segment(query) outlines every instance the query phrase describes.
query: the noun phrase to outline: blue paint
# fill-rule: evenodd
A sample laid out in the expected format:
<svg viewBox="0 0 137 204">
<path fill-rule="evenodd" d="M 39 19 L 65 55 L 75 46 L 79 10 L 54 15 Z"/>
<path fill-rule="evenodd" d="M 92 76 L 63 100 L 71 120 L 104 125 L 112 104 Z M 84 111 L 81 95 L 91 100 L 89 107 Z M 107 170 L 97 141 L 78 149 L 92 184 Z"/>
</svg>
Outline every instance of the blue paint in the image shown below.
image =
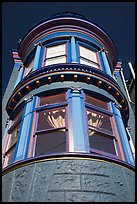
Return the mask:
<svg viewBox="0 0 137 204">
<path fill-rule="evenodd" d="M 45 46 L 48 47 L 56 45 L 60 45 L 68 42 L 67 38 L 66 40 L 62 40 L 56 39 L 52 42 L 48 43 L 47 42 Z"/>
<path fill-rule="evenodd" d="M 105 71 L 108 75 L 112 76 L 112 75 L 108 61 L 107 56 L 106 58 L 106 53 L 103 51 L 99 52 L 101 53 L 101 57 L 103 62 L 103 67 Z"/>
<path fill-rule="evenodd" d="M 71 40 L 71 61 L 72 63 L 77 62 L 77 57 L 76 46 L 75 39 L 72 35 Z"/>
<path fill-rule="evenodd" d="M 25 68 L 21 67 L 18 72 L 18 74 L 14 87 L 14 89 L 17 85 L 22 79 L 24 71 L 24 69 Z M 20 65 L 18 62 L 18 66 Z M 18 67 L 18 68 L 19 68 L 20 67 Z"/>
<path fill-rule="evenodd" d="M 30 134 L 32 122 L 33 117 L 34 107 L 36 102 L 36 98 L 35 97 L 25 105 L 24 113 L 22 117 L 23 120 L 21 126 L 20 130 L 19 137 L 16 150 L 16 156 L 14 160 L 15 161 L 21 160 L 26 158 L 26 157 L 28 150 L 28 146 L 30 138 Z"/>
<path fill-rule="evenodd" d="M 92 50 L 93 52 L 97 52 L 98 51 L 95 47 L 88 44 L 87 43 L 78 41 L 80 45 L 86 47 L 88 49 Z"/>
<path fill-rule="evenodd" d="M 100 62 L 102 69 L 102 71 L 106 72 L 105 69 L 103 62 L 102 57 L 100 52 L 98 52 L 98 57 L 99 55 Z"/>
<path fill-rule="evenodd" d="M 78 63 L 80 63 L 80 55 L 79 46 L 78 42 L 76 42 L 76 46 L 77 58 Z"/>
<path fill-rule="evenodd" d="M 44 48 L 45 47 L 41 47 L 40 57 L 39 58 L 38 69 L 42 67 L 43 60 Z"/>
<path fill-rule="evenodd" d="M 38 69 L 40 57 L 41 47 L 40 45 L 37 45 L 35 56 L 33 66 L 32 67 L 33 71 Z"/>
<path fill-rule="evenodd" d="M 99 47 L 100 49 L 103 48 L 101 44 L 100 44 L 95 40 L 91 37 L 87 36 L 87 35 L 76 32 L 71 32 L 68 31 L 64 32 L 58 32 L 51 34 L 48 35 L 42 38 L 41 41 L 44 45 L 46 40 L 47 41 L 53 39 L 53 41 L 56 41 L 57 39 L 57 37 L 62 37 L 60 36 L 64 37 L 69 38 L 69 36 L 79 36 L 77 37 L 82 38 L 84 39 L 89 41 Z M 33 45 L 29 50 L 28 52 L 31 52 L 32 49 L 34 49 Z M 47 43 L 46 46 L 51 44 L 49 43 Z M 78 42 L 82 42 L 82 39 L 81 40 Z M 63 40 L 60 41 L 63 42 Z M 38 43 L 37 41 L 36 43 Z M 88 45 L 88 42 L 87 43 Z"/>
<path fill-rule="evenodd" d="M 120 112 L 115 106 L 112 102 L 110 102 L 111 108 L 114 114 L 114 116 L 116 123 L 119 135 L 121 140 L 122 146 L 124 153 L 125 158 L 127 163 L 134 165 L 134 163 L 135 165 L 134 160 L 130 147 L 127 137 L 127 135 L 122 119 Z"/>
<path fill-rule="evenodd" d="M 72 93 L 69 89 L 68 96 L 68 105 L 69 109 L 68 113 L 69 115 L 69 119 L 68 124 L 69 122 L 69 128 L 68 132 L 69 136 L 70 150 L 72 152 L 89 152 L 88 136 L 87 131 L 87 127 L 85 122 L 86 120 L 85 113 L 84 98 L 83 93 L 79 93 L 79 91 L 78 90 L 74 90 Z"/>
<path fill-rule="evenodd" d="M 72 43 L 68 42 L 67 47 L 67 62 L 70 63 L 71 61 L 71 44 Z"/>
</svg>

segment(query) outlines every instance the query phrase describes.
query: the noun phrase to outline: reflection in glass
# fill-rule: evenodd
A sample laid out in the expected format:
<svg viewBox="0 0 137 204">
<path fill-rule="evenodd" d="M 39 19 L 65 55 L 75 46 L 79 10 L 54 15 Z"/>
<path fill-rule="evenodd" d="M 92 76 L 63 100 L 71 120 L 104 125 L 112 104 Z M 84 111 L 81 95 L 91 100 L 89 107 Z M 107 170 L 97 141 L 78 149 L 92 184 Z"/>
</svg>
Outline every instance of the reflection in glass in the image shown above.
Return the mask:
<svg viewBox="0 0 137 204">
<path fill-rule="evenodd" d="M 90 104 L 98 107 L 101 108 L 108 110 L 107 102 L 102 101 L 98 99 L 92 97 L 86 94 L 85 96 L 86 96 L 85 100 L 86 98 L 86 103 L 89 103 Z"/>
<path fill-rule="evenodd" d="M 49 96 L 41 97 L 40 100 L 40 106 L 45 105 L 58 103 L 66 101 L 65 100 L 65 94 L 63 93 L 61 94 L 57 94 L 53 96 Z"/>
<path fill-rule="evenodd" d="M 110 119 L 110 117 L 101 113 L 100 113 L 96 111 L 90 110 L 91 111 L 87 110 L 88 124 L 89 128 L 92 127 L 94 127 L 100 129 L 104 129 L 112 132 L 111 124 Z"/>
<path fill-rule="evenodd" d="M 64 128 L 62 132 L 62 130 L 58 130 L 50 131 L 45 133 L 41 133 L 37 135 L 36 146 L 35 151 L 35 155 L 41 155 L 45 154 L 50 153 L 65 152 L 66 150 L 66 133 Z"/>
<path fill-rule="evenodd" d="M 117 154 L 116 153 L 114 145 L 114 139 L 112 138 L 110 138 L 104 135 L 91 130 L 90 129 L 89 136 L 89 141 L 91 149 L 92 151 L 92 148 L 106 152 L 113 154 Z"/>
<path fill-rule="evenodd" d="M 43 130 L 57 128 L 65 127 L 65 109 L 59 108 L 61 109 L 54 110 L 50 110 L 52 111 L 48 110 L 39 112 L 39 116 L 37 130 Z"/>
</svg>

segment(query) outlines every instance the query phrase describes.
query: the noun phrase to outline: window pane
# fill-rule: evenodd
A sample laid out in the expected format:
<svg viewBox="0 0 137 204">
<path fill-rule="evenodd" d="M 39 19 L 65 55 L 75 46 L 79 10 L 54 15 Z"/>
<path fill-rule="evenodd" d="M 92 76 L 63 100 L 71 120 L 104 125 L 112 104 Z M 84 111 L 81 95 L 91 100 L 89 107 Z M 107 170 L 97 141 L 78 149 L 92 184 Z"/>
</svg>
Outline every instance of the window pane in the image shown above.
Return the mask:
<svg viewBox="0 0 137 204">
<path fill-rule="evenodd" d="M 52 96 L 41 97 L 40 100 L 40 106 L 45 105 L 58 103 L 66 101 L 65 100 L 65 93 L 61 94 L 60 94 Z"/>
<path fill-rule="evenodd" d="M 83 64 L 97 68 L 99 68 L 98 65 L 97 65 L 94 63 L 86 59 L 80 58 L 80 63 Z"/>
<path fill-rule="evenodd" d="M 62 108 L 54 110 L 49 111 L 49 109 L 47 112 L 47 110 L 39 112 L 38 124 L 37 128 L 38 132 L 39 130 L 43 130 L 57 128 L 65 127 L 65 109 L 60 109 Z"/>
<path fill-rule="evenodd" d="M 50 153 L 65 152 L 66 150 L 66 134 L 65 129 L 61 129 L 63 130 L 57 130 L 59 131 L 56 130 L 51 132 L 43 133 L 45 134 L 40 134 L 37 136 L 36 143 L 35 154 L 36 156 L 45 154 Z"/>
<path fill-rule="evenodd" d="M 47 49 L 46 58 L 49 58 L 61 55 L 65 55 L 66 51 L 66 47 L 65 44 L 61 44 L 63 45 L 52 46 L 54 47 L 48 47 Z"/>
<path fill-rule="evenodd" d="M 54 64 L 62 63 L 66 63 L 66 56 L 61 56 L 59 57 L 58 57 L 50 59 L 46 59 L 46 65 L 45 63 L 46 66 Z"/>
<path fill-rule="evenodd" d="M 100 129 L 104 129 L 112 132 L 111 124 L 110 119 L 110 117 L 101 113 L 100 113 L 96 111 L 90 110 L 91 111 L 87 110 L 88 123 L 89 127 L 90 129 L 90 127 L 94 127 Z"/>
<path fill-rule="evenodd" d="M 82 46 L 79 46 L 80 50 L 80 56 L 95 62 L 98 63 L 97 59 L 96 52 L 93 51 Z"/>
<path fill-rule="evenodd" d="M 86 95 L 86 102 L 90 104 L 104 109 L 108 110 L 107 102 L 102 101 L 98 99 L 94 98 L 90 96 Z"/>
<path fill-rule="evenodd" d="M 104 136 L 91 130 L 89 130 L 89 139 L 90 147 L 95 149 L 99 150 L 113 154 L 116 154 L 115 150 L 114 143 L 113 139 Z M 92 152 L 92 149 L 91 150 Z"/>
</svg>

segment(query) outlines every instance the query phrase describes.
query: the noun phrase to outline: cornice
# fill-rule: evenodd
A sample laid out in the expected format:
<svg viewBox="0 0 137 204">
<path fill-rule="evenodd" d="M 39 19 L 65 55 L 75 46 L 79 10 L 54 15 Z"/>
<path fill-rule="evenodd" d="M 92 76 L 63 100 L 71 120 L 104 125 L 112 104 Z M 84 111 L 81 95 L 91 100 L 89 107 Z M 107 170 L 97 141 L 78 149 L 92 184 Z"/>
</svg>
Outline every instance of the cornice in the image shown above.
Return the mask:
<svg viewBox="0 0 137 204">
<path fill-rule="evenodd" d="M 126 98 L 115 80 L 107 74 L 100 70 L 86 65 L 77 64 L 73 63 L 67 64 L 69 63 L 62 63 L 64 64 L 59 64 L 47 66 L 34 71 L 29 74 L 21 80 L 14 90 L 8 101 L 6 108 L 8 114 L 10 115 L 17 105 L 22 98 L 26 95 L 33 90 L 38 88 L 41 86 L 52 83 L 56 82 L 71 81 L 78 82 L 76 81 L 82 82 L 96 86 L 104 90 L 114 97 L 117 102 L 118 102 L 121 109 L 124 113 L 128 119 L 129 113 L 128 103 L 126 99 Z"/>
</svg>

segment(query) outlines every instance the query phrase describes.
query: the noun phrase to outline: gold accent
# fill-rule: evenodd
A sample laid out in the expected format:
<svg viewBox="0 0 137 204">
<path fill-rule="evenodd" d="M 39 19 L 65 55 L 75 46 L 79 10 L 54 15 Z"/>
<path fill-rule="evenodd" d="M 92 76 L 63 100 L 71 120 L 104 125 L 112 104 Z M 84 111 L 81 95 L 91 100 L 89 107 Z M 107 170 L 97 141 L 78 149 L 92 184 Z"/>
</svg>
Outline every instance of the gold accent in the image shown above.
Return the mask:
<svg viewBox="0 0 137 204">
<path fill-rule="evenodd" d="M 118 92 L 113 96 L 118 97 L 119 95 L 119 93 Z"/>
<path fill-rule="evenodd" d="M 29 92 L 31 90 L 30 86 L 26 86 L 26 88 Z"/>
<path fill-rule="evenodd" d="M 100 87 L 102 83 L 102 81 L 98 81 L 98 86 Z"/>
<path fill-rule="evenodd" d="M 61 81 L 64 81 L 64 75 L 61 75 Z"/>
<path fill-rule="evenodd" d="M 51 83 L 52 82 L 52 78 L 50 77 L 48 77 L 48 81 Z"/>
<path fill-rule="evenodd" d="M 107 91 L 110 91 L 112 87 L 110 86 L 108 86 L 107 89 Z"/>
<path fill-rule="evenodd" d="M 77 75 L 74 75 L 74 81 L 77 81 Z"/>
<path fill-rule="evenodd" d="M 17 102 L 13 97 L 12 102 L 17 103 Z"/>
<path fill-rule="evenodd" d="M 87 77 L 86 80 L 87 83 L 89 83 L 90 79 L 90 77 Z"/>
<path fill-rule="evenodd" d="M 40 81 L 38 79 L 36 82 L 37 87 L 38 86 L 40 86 Z"/>
<path fill-rule="evenodd" d="M 21 92 L 18 92 L 18 95 L 22 97 L 23 96 Z"/>
<path fill-rule="evenodd" d="M 125 102 L 124 99 L 120 102 L 120 105 L 124 103 Z"/>
</svg>

